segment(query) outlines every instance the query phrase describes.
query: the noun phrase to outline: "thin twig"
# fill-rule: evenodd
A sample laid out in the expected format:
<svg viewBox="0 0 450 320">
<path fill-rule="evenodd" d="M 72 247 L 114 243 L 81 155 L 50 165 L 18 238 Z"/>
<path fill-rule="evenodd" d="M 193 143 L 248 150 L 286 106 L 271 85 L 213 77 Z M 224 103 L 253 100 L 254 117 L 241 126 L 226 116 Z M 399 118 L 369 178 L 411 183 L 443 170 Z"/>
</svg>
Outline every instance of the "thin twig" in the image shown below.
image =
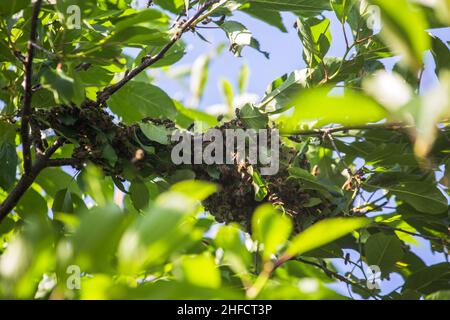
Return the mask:
<svg viewBox="0 0 450 320">
<path fill-rule="evenodd" d="M 143 58 L 140 65 L 133 69 L 128 73 L 124 76 L 124 78 L 115 84 L 105 88 L 104 90 L 98 93 L 97 98 L 97 103 L 100 105 L 104 104 L 110 97 L 110 96 L 116 92 L 135 77 L 139 74 L 158 61 L 164 57 L 165 55 L 187 30 L 189 30 L 194 26 L 195 26 L 199 18 L 206 11 L 214 4 L 220 0 L 209 0 L 204 4 L 194 16 L 187 21 L 181 26 L 179 31 L 174 35 L 170 41 L 157 55 L 153 56 L 147 56 Z"/>
<path fill-rule="evenodd" d="M 331 128 L 321 128 L 317 129 L 305 130 L 297 131 L 288 138 L 294 141 L 298 138 L 295 136 L 316 135 L 322 135 L 343 132 L 354 130 L 365 130 L 376 129 L 395 130 L 393 131 L 407 129 L 413 126 L 402 123 L 384 123 L 382 124 L 372 124 L 352 126 L 343 126 Z"/>
</svg>

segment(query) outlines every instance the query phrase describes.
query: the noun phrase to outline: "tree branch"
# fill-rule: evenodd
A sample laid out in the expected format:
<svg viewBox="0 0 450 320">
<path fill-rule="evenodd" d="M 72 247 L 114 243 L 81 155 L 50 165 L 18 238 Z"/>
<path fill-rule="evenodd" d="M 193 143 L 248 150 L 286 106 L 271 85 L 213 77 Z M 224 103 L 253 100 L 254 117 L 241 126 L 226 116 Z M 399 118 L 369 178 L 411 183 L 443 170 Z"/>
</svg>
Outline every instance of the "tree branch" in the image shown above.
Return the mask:
<svg viewBox="0 0 450 320">
<path fill-rule="evenodd" d="M 289 137 L 292 141 L 297 141 L 299 136 L 318 135 L 322 136 L 340 132 L 344 132 L 354 130 L 364 130 L 377 129 L 394 130 L 392 131 L 407 129 L 413 127 L 404 123 L 383 123 L 381 124 L 371 124 L 355 126 L 343 126 L 331 128 L 323 128 L 307 130 L 302 130 L 297 132 Z"/>
<path fill-rule="evenodd" d="M 172 47 L 181 37 L 186 31 L 195 26 L 200 20 L 198 20 L 204 12 L 208 10 L 211 6 L 220 0 L 208 0 L 196 13 L 196 14 L 187 21 L 181 26 L 179 31 L 174 35 L 170 41 L 159 53 L 154 56 L 145 56 L 142 60 L 140 65 L 133 69 L 124 76 L 124 78 L 115 84 L 105 88 L 105 89 L 97 94 L 97 103 L 100 105 L 107 101 L 110 97 L 110 96 L 116 92 L 135 77 L 143 71 L 164 57 L 165 55 Z"/>
<path fill-rule="evenodd" d="M 29 170 L 29 171 L 22 176 L 17 184 L 9 194 L 2 204 L 0 206 L 0 224 L 6 216 L 10 213 L 24 194 L 33 183 L 37 177 L 40 172 L 46 167 L 50 157 L 51 157 L 64 142 L 65 139 L 59 138 L 55 143 L 46 150 L 46 152 L 38 157 L 37 158 L 34 164 Z"/>
<path fill-rule="evenodd" d="M 37 36 L 37 30 L 38 18 L 43 0 L 37 0 L 35 3 L 31 20 L 31 27 L 29 39 L 27 47 L 28 52 L 25 63 L 25 90 L 24 103 L 22 112 L 21 129 L 21 137 L 23 154 L 24 164 L 24 170 L 25 174 L 30 173 L 32 164 L 30 145 L 29 126 L 32 110 L 31 104 L 32 96 L 32 82 L 34 50 L 33 44 L 36 40 Z"/>
<path fill-rule="evenodd" d="M 297 257 L 295 260 L 305 264 L 308 264 L 316 267 L 320 269 L 326 273 L 326 274 L 352 286 L 358 287 L 361 290 L 365 292 L 371 296 L 376 299 L 382 299 L 377 295 L 375 294 L 367 288 L 359 284 L 348 279 L 340 274 L 329 269 L 325 266 L 315 262 L 310 261 Z"/>
</svg>

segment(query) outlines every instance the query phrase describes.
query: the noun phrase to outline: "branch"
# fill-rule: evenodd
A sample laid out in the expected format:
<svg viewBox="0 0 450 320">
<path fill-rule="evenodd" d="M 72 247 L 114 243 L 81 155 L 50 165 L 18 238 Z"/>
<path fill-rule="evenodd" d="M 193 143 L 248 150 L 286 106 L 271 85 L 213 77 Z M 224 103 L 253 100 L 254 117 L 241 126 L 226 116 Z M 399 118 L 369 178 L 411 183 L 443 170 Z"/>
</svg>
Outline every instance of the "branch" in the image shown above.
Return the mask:
<svg viewBox="0 0 450 320">
<path fill-rule="evenodd" d="M 376 299 L 382 299 L 377 295 L 375 294 L 367 288 L 359 284 L 348 279 L 340 274 L 329 269 L 325 266 L 315 262 L 310 261 L 297 257 L 295 260 L 305 264 L 308 264 L 316 267 L 320 269 L 326 273 L 326 274 L 352 286 L 353 286 L 357 287 L 371 296 Z"/>
<path fill-rule="evenodd" d="M 171 48 L 181 37 L 185 32 L 196 25 L 200 21 L 199 19 L 205 11 L 207 11 L 211 6 L 220 0 L 209 0 L 197 11 L 195 15 L 183 24 L 178 32 L 174 35 L 170 41 L 159 53 L 154 56 L 145 56 L 142 60 L 140 65 L 133 69 L 128 73 L 124 77 L 124 78 L 115 84 L 105 88 L 105 89 L 97 94 L 97 103 L 100 105 L 107 101 L 110 97 L 110 96 L 116 92 L 143 71 L 164 57 L 165 55 Z"/>
<path fill-rule="evenodd" d="M 425 239 L 432 241 L 435 241 L 445 246 L 447 246 L 448 240 L 441 238 L 438 237 L 425 235 L 413 232 L 399 228 L 379 224 L 377 227 L 378 228 L 387 230 L 400 232 Z"/>
<path fill-rule="evenodd" d="M 50 157 L 51 157 L 64 142 L 64 139 L 60 138 L 51 146 L 47 149 L 45 153 L 41 155 L 36 159 L 35 163 L 29 170 L 29 171 L 22 176 L 17 184 L 9 194 L 2 204 L 0 206 L 0 224 L 6 216 L 10 213 L 24 194 L 33 183 L 37 177 L 40 172 L 46 167 Z"/>
<path fill-rule="evenodd" d="M 413 126 L 402 123 L 384 123 L 382 124 L 371 124 L 355 126 L 343 126 L 331 128 L 323 128 L 307 130 L 302 130 L 297 132 L 289 137 L 293 141 L 299 141 L 298 136 L 316 135 L 325 136 L 331 134 L 340 132 L 344 132 L 354 130 L 362 130 L 379 129 L 392 130 L 394 131 L 407 129 Z"/>
<path fill-rule="evenodd" d="M 28 52 L 25 63 L 25 90 L 24 103 L 22 112 L 21 135 L 23 153 L 24 163 L 24 170 L 25 174 L 30 173 L 32 164 L 30 147 L 29 126 L 32 110 L 31 106 L 32 94 L 32 81 L 34 50 L 33 44 L 36 40 L 37 36 L 37 28 L 38 18 L 42 3 L 42 0 L 37 0 L 35 3 L 31 20 L 31 26 L 30 35 L 27 47 Z"/>
<path fill-rule="evenodd" d="M 78 166 L 83 164 L 83 163 L 80 159 L 70 158 L 61 158 L 57 159 L 50 159 L 45 163 L 45 167 L 54 167 L 71 166 L 73 167 Z"/>
</svg>

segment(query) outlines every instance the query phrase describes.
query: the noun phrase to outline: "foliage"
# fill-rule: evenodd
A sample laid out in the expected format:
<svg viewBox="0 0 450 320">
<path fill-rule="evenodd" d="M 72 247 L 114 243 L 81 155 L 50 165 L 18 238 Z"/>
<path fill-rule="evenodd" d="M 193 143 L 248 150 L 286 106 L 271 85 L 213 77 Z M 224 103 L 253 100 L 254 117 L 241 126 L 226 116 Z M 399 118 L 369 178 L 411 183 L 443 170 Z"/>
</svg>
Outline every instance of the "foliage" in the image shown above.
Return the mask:
<svg viewBox="0 0 450 320">
<path fill-rule="evenodd" d="M 449 30 L 450 12 L 448 1 L 378 0 L 264 0 L 161 0 L 140 10 L 128 0 L 0 1 L 0 298 L 80 299 L 448 299 L 450 275 L 448 259 L 450 152 L 450 72 L 448 39 L 439 39 L 434 30 Z M 250 70 L 244 65 L 239 73 L 236 91 L 229 80 L 220 80 L 227 111 L 218 118 L 198 108 L 208 81 L 210 63 L 222 53 L 223 46 L 199 57 L 186 72 L 176 64 L 186 54 L 184 35 L 189 32 L 204 40 L 208 28 L 219 29 L 236 59 L 254 48 L 272 62 L 264 48 L 264 39 L 257 39 L 247 27 L 244 13 L 286 32 L 284 11 L 294 15 L 305 68 L 274 79 L 258 104 L 250 101 L 238 106 L 236 101 L 246 93 Z M 282 136 L 280 172 L 274 177 L 261 177 L 258 165 L 231 165 L 174 166 L 170 160 L 170 134 L 177 128 L 194 134 L 213 128 L 279 129 Z M 146 71 L 153 68 L 179 79 L 190 77 L 191 101 L 178 101 L 155 85 L 154 76 Z M 329 51 L 336 43 L 330 29 L 334 19 L 341 25 L 346 48 L 343 57 L 331 57 Z M 434 60 L 435 87 L 423 92 L 422 77 L 428 69 L 427 60 Z M 430 264 L 415 248 L 425 243 L 443 262 Z M 392 292 L 382 286 L 393 275 L 401 277 L 400 286 Z M 370 274 L 368 267 L 379 266 L 380 275 Z M 372 27 L 380 12 L 381 31 Z M 381 289 L 370 285 L 375 280 L 383 280 Z M 339 281 L 348 292 L 329 285 Z M 129 56 L 129 47 L 139 50 L 136 57 Z M 396 62 L 392 69 L 386 59 Z"/>
</svg>

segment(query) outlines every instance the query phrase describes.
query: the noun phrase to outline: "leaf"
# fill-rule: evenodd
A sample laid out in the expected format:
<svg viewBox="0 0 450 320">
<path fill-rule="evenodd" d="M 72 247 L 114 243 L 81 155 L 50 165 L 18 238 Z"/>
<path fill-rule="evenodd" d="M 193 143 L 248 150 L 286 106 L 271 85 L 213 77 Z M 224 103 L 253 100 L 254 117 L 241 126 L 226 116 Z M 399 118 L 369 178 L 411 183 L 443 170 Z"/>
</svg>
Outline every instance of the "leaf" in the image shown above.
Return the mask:
<svg viewBox="0 0 450 320">
<path fill-rule="evenodd" d="M 321 19 L 315 18 L 310 18 L 308 19 L 297 19 L 297 23 L 298 33 L 302 41 L 303 47 L 303 54 L 305 62 L 309 68 L 314 67 L 321 62 L 327 53 L 330 47 L 332 39 L 331 40 L 330 20 L 326 18 Z"/>
<path fill-rule="evenodd" d="M 247 64 L 243 63 L 241 67 L 239 73 L 238 83 L 239 89 L 239 93 L 241 94 L 245 93 L 247 89 L 250 72 L 250 70 Z"/>
<path fill-rule="evenodd" d="M 206 254 L 198 255 L 186 256 L 182 257 L 178 266 L 176 263 L 174 273 L 182 273 L 177 277 L 182 280 L 193 285 L 201 287 L 212 288 L 218 289 L 221 284 L 221 277 L 218 269 L 216 265 L 213 257 L 208 253 L 204 253 Z"/>
<path fill-rule="evenodd" d="M 84 90 L 80 85 L 74 78 L 70 76 L 60 69 L 54 70 L 46 67 L 42 74 L 42 84 L 45 89 L 49 90 L 53 93 L 54 99 L 57 103 L 62 104 L 69 104 L 74 103 L 78 105 L 82 103 L 85 97 Z"/>
<path fill-rule="evenodd" d="M 289 169 L 289 174 L 291 179 L 299 180 L 301 183 L 301 187 L 305 189 L 318 190 L 326 193 L 330 192 L 336 195 L 341 195 L 342 191 L 337 187 L 333 185 L 329 185 L 322 182 L 315 176 L 310 173 L 302 168 L 293 167 Z"/>
<path fill-rule="evenodd" d="M 250 2 L 263 6 L 266 10 L 275 11 L 290 11 L 302 16 L 314 16 L 322 12 L 322 11 L 330 9 L 330 5 L 329 0 L 285 0 L 281 1 L 277 0 L 253 0 Z"/>
<path fill-rule="evenodd" d="M 241 57 L 241 52 L 244 46 L 249 46 L 262 53 L 268 60 L 269 56 L 268 52 L 261 51 L 259 42 L 253 38 L 252 34 L 245 26 L 238 22 L 234 21 L 226 21 L 218 24 L 225 32 L 230 41 L 230 51 L 235 54 L 236 57 Z"/>
<path fill-rule="evenodd" d="M 312 89 L 303 91 L 298 97 L 293 100 L 295 107 L 293 114 L 290 116 L 282 116 L 276 121 L 279 123 L 281 132 L 292 133 L 302 130 L 302 128 L 316 128 L 332 124 L 339 124 L 347 126 L 356 125 L 361 125 L 382 120 L 387 117 L 387 112 L 380 105 L 370 98 L 365 95 L 350 90 L 346 90 L 344 95 L 329 95 L 327 87 L 326 88 Z"/>
<path fill-rule="evenodd" d="M 30 221 L 36 218 L 41 219 L 47 217 L 48 209 L 46 201 L 41 194 L 35 190 L 30 188 L 24 194 L 20 199 L 14 210 L 22 219 L 26 221 Z"/>
<path fill-rule="evenodd" d="M 285 75 L 275 80 L 269 87 L 266 91 L 266 95 L 261 103 L 258 107 L 264 111 L 274 113 L 281 112 L 295 105 L 292 102 L 292 98 L 299 94 L 307 85 L 307 68 L 302 70 L 297 70 L 288 75 Z"/>
<path fill-rule="evenodd" d="M 215 184 L 203 181 L 191 180 L 186 180 L 177 183 L 171 187 L 171 191 L 179 192 L 193 199 L 202 201 L 206 199 L 210 196 L 219 190 Z"/>
<path fill-rule="evenodd" d="M 164 9 L 171 11 L 173 13 L 179 14 L 181 10 L 182 10 L 185 4 L 185 0 L 154 0 L 154 3 L 158 5 Z"/>
<path fill-rule="evenodd" d="M 386 235 L 380 232 L 370 236 L 364 246 L 365 250 L 365 254 L 367 261 L 368 265 L 374 265 L 379 267 L 383 275 L 388 275 L 391 270 L 395 267 L 396 262 L 401 260 L 404 254 L 402 249 L 402 245 L 400 240 L 396 236 L 390 235 Z"/>
<path fill-rule="evenodd" d="M 69 190 L 67 189 L 62 189 L 55 194 L 53 203 L 52 208 L 53 213 L 60 212 L 69 213 L 73 213 L 74 209 L 73 203 L 72 200 L 72 196 Z"/>
<path fill-rule="evenodd" d="M 10 1 L 1 1 L 0 4 L 0 16 L 5 17 L 11 16 L 12 15 L 23 9 L 24 9 L 30 5 L 30 0 L 12 0 Z"/>
<path fill-rule="evenodd" d="M 333 10 L 341 23 L 344 23 L 347 19 L 347 17 L 350 11 L 355 4 L 355 0 L 331 0 L 330 3 Z"/>
<path fill-rule="evenodd" d="M 432 45 L 431 52 L 435 61 L 436 66 L 435 71 L 436 75 L 439 76 L 440 72 L 441 71 L 445 69 L 450 70 L 450 58 L 449 60 L 450 52 L 449 47 L 442 40 L 435 36 L 431 35 L 430 34 L 432 41 Z"/>
<path fill-rule="evenodd" d="M 93 165 L 89 165 L 82 173 L 80 178 L 85 185 L 86 189 L 88 193 L 99 206 L 105 206 L 109 203 L 113 203 L 114 189 L 114 185 L 110 178 L 104 177 L 102 171 L 97 167 Z"/>
<path fill-rule="evenodd" d="M 204 91 L 208 77 L 208 71 L 210 60 L 209 55 L 202 55 L 195 60 L 192 66 L 191 71 L 191 76 L 190 89 L 194 100 L 194 104 L 197 105 L 200 101 Z"/>
<path fill-rule="evenodd" d="M 0 187 L 6 191 L 8 191 L 13 185 L 16 179 L 16 175 L 18 162 L 18 157 L 16 151 L 15 145 L 8 141 L 12 140 L 6 137 L 10 134 L 5 131 L 10 131 L 10 132 L 14 138 L 15 134 L 15 126 L 10 126 L 8 130 L 1 122 L 0 125 L 0 132 L 3 136 L 0 136 L 0 161 L 1 165 L 0 176 Z M 7 130 L 2 130 L 4 128 Z"/>
<path fill-rule="evenodd" d="M 312 250 L 338 239 L 355 230 L 366 226 L 369 222 L 369 220 L 362 218 L 332 218 L 320 221 L 305 230 L 293 238 L 286 251 L 285 255 L 292 257 Z"/>
<path fill-rule="evenodd" d="M 121 236 L 129 222 L 128 217 L 117 207 L 111 204 L 106 207 L 97 207 L 85 212 L 81 216 L 81 221 L 73 236 L 73 240 L 75 259 L 74 263 L 80 266 L 81 270 L 94 273 L 104 271 L 113 270 L 112 259 L 116 251 Z"/>
<path fill-rule="evenodd" d="M 252 177 L 252 184 L 255 191 L 255 200 L 259 202 L 263 201 L 266 197 L 268 194 L 267 184 L 261 176 L 259 172 L 252 167 L 254 166 L 249 166 L 247 170 L 248 174 Z"/>
<path fill-rule="evenodd" d="M 292 229 L 292 222 L 287 216 L 278 211 L 270 204 L 266 204 L 257 208 L 252 217 L 252 229 L 253 233 L 252 235 L 255 240 L 264 245 L 263 258 L 266 261 L 270 260 L 271 256 L 277 252 L 280 246 L 284 245 L 290 236 Z"/>
<path fill-rule="evenodd" d="M 239 10 L 244 12 L 279 29 L 279 30 L 283 32 L 287 32 L 282 20 L 282 17 L 279 11 L 270 10 L 266 9 L 265 5 L 252 2 L 248 2 L 239 7 Z"/>
<path fill-rule="evenodd" d="M 222 93 L 225 98 L 226 104 L 227 102 L 228 109 L 230 112 L 230 114 L 233 110 L 233 90 L 232 85 L 229 81 L 225 79 L 221 79 L 220 83 L 221 87 Z"/>
<path fill-rule="evenodd" d="M 430 294 L 436 291 L 444 289 L 448 289 L 448 285 L 450 278 L 450 266 L 447 262 L 443 262 L 438 264 L 433 265 L 420 270 L 412 274 L 406 281 L 404 286 L 404 290 L 414 290 L 420 292 L 424 294 Z"/>
<path fill-rule="evenodd" d="M 122 118 L 124 122 L 131 123 L 139 121 L 146 117 L 157 118 L 171 118 L 175 116 L 176 112 L 175 106 L 173 102 L 166 93 L 159 88 L 150 84 L 141 82 L 131 81 L 111 97 L 108 103 L 108 105 L 113 112 Z"/>
<path fill-rule="evenodd" d="M 196 203 L 189 198 L 177 192 L 171 192 L 160 195 L 155 202 L 145 210 L 144 215 L 134 221 L 129 227 L 121 239 L 118 251 L 119 266 L 119 270 L 125 274 L 139 273 L 149 266 L 156 266 L 166 261 L 167 258 L 197 241 L 200 241 L 203 235 L 203 231 L 197 233 L 194 227 L 196 222 L 193 216 L 196 212 Z"/>
<path fill-rule="evenodd" d="M 398 185 L 390 187 L 384 187 L 397 197 L 399 199 L 409 204 L 417 210 L 424 213 L 431 214 L 440 214 L 449 209 L 448 203 L 445 197 L 439 189 L 434 184 L 426 182 L 404 182 Z"/>
<path fill-rule="evenodd" d="M 399 0 L 395 1 L 385 0 L 370 0 L 371 3 L 377 6 L 381 9 L 381 18 L 383 23 L 383 27 L 381 31 L 381 36 L 384 40 L 397 54 L 401 54 L 404 60 L 411 69 L 415 72 L 419 70 L 422 65 L 422 59 L 424 52 L 430 48 L 430 39 L 425 30 L 429 28 L 423 11 L 413 4 L 406 0 Z"/>
<path fill-rule="evenodd" d="M 140 123 L 139 126 L 141 130 L 144 134 L 149 140 L 157 142 L 163 145 L 165 145 L 169 144 L 169 138 L 167 130 L 165 126 L 163 125 L 156 125 L 149 123 Z"/>
<path fill-rule="evenodd" d="M 250 104 L 245 104 L 241 109 L 239 114 L 239 118 L 247 129 L 263 129 L 267 128 L 268 122 L 269 120 L 267 114 L 262 113 L 259 109 Z"/>
<path fill-rule="evenodd" d="M 129 190 L 129 193 L 133 204 L 136 210 L 142 210 L 148 206 L 150 198 L 149 192 L 146 186 L 143 182 L 134 180 L 136 181 L 131 182 Z"/>
<path fill-rule="evenodd" d="M 227 225 L 221 226 L 214 240 L 217 246 L 224 250 L 224 257 L 225 263 L 229 264 L 235 273 L 239 275 L 248 273 L 248 266 L 252 263 L 252 258 L 250 253 L 245 246 L 242 239 L 238 226 L 231 224 L 233 225 Z"/>
</svg>

